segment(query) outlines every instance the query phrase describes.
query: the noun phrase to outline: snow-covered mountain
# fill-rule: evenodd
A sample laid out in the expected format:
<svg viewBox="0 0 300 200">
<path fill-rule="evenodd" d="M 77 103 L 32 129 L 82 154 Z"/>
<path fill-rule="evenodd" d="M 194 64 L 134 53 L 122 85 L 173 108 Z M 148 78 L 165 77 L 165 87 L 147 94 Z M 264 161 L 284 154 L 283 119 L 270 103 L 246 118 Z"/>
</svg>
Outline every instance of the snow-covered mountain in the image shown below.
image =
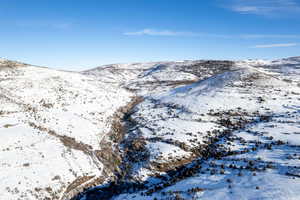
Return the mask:
<svg viewBox="0 0 300 200">
<path fill-rule="evenodd" d="M 237 61 L 216 61 L 208 60 L 119 64 L 102 66 L 79 73 L 53 70 L 0 59 L 0 181 L 0 199 L 82 199 L 86 200 L 109 199 L 299 199 L 300 193 L 300 56 L 274 61 L 255 60 Z"/>
</svg>

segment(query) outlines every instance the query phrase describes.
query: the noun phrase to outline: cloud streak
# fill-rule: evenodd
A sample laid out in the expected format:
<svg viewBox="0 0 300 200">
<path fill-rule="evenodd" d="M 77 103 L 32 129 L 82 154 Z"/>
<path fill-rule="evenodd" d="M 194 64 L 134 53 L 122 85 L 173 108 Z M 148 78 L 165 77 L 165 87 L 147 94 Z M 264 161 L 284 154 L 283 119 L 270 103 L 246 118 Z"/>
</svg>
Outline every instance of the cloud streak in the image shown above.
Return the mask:
<svg viewBox="0 0 300 200">
<path fill-rule="evenodd" d="M 289 47 L 298 46 L 298 44 L 296 43 L 283 43 L 281 44 L 272 44 L 258 45 L 251 47 L 254 48 L 272 48 L 285 47 Z"/>
<path fill-rule="evenodd" d="M 125 32 L 124 35 L 135 36 L 141 36 L 145 35 L 152 36 L 197 36 L 198 34 L 191 32 L 182 32 L 166 30 L 162 30 L 148 29 L 144 29 L 139 31 L 133 32 Z"/>
<path fill-rule="evenodd" d="M 181 31 L 165 30 L 161 30 L 146 28 L 148 29 L 145 29 L 133 32 L 127 32 L 123 33 L 123 35 L 130 36 L 154 36 L 175 37 L 207 37 L 214 38 L 233 39 L 237 39 L 235 38 L 242 39 L 300 39 L 300 35 L 292 34 L 247 34 L 227 35 L 219 34 L 203 33 L 195 32 Z"/>
<path fill-rule="evenodd" d="M 226 0 L 226 4 L 229 1 L 229 6 L 225 6 L 235 12 L 237 12 L 243 14 L 251 14 L 269 16 L 285 16 L 297 14 L 300 14 L 300 4 L 295 1 L 296 0 Z"/>
<path fill-rule="evenodd" d="M 299 39 L 300 37 L 300 35 L 286 34 L 244 34 L 239 36 L 241 37 L 239 38 L 246 39 Z"/>
</svg>

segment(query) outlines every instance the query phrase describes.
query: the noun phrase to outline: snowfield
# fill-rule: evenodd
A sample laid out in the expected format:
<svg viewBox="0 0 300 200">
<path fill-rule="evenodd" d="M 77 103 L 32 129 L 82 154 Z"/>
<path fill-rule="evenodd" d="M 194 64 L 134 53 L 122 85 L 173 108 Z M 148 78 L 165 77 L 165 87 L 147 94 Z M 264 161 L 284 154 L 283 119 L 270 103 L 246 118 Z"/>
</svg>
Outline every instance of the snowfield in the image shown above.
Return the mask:
<svg viewBox="0 0 300 200">
<path fill-rule="evenodd" d="M 274 61 L 255 60 L 235 61 L 211 61 L 203 60 L 193 61 L 141 63 L 106 65 L 80 73 L 58 71 L 0 59 L 0 199 L 26 199 L 30 200 L 43 199 L 61 199 L 86 200 L 109 199 L 121 200 L 142 199 L 218 199 L 257 200 L 266 199 L 299 200 L 300 193 L 300 56 Z"/>
</svg>

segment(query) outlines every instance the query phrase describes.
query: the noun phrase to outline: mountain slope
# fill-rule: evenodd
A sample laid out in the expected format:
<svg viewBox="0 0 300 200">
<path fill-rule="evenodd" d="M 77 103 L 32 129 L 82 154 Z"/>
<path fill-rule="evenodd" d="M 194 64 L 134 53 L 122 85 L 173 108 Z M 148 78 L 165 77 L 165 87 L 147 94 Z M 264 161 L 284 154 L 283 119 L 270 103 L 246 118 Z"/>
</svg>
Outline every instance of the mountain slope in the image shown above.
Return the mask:
<svg viewBox="0 0 300 200">
<path fill-rule="evenodd" d="M 223 69 L 210 73 L 199 74 L 193 84 L 176 88 L 170 87 L 166 88 L 166 93 L 161 90 L 152 90 L 144 96 L 145 100 L 135 107 L 127 117 L 128 129 L 127 135 L 123 143 L 124 159 L 125 180 L 107 186 L 99 187 L 85 193 L 85 199 L 106 199 L 114 196 L 114 199 L 249 199 L 297 199 L 300 193 L 299 171 L 300 167 L 299 158 L 299 113 L 300 91 L 297 73 L 299 73 L 299 64 L 292 59 L 269 62 L 265 61 L 247 61 L 237 62 Z M 152 76 L 156 73 L 163 73 L 169 66 L 161 67 L 154 66 L 140 77 Z M 197 68 L 205 69 L 205 65 L 198 60 Z M 217 64 L 213 62 L 207 67 L 213 69 Z M 288 71 L 281 69 L 286 66 L 293 69 Z M 187 69 L 193 65 L 185 65 L 183 68 Z M 128 190 L 128 184 L 133 186 Z M 140 81 L 135 81 L 140 83 L 144 87 Z"/>
<path fill-rule="evenodd" d="M 298 57 L 273 61 L 251 60 L 237 62 L 204 60 L 188 61 L 139 63 L 107 65 L 79 73 L 53 70 L 0 59 L 0 177 L 2 181 L 0 185 L 0 199 L 76 199 L 84 200 L 107 199 L 275 199 L 297 199 L 300 194 L 299 170 L 300 166 L 299 108 L 300 96 L 300 61 Z"/>
<path fill-rule="evenodd" d="M 46 198 L 59 199 L 64 192 L 71 189 L 71 183 L 75 181 L 84 183 L 99 178 L 106 179 L 112 171 L 106 169 L 96 151 L 101 149 L 101 142 L 106 140 L 105 135 L 109 133 L 112 125 L 113 117 L 120 107 L 125 106 L 130 100 L 130 93 L 122 89 L 103 83 L 96 82 L 92 79 L 78 73 L 57 71 L 48 69 L 18 64 L 7 61 L 1 61 L 0 70 L 0 130 L 1 162 L 0 167 L 2 183 L 0 189 L 0 199 L 42 199 Z"/>
</svg>

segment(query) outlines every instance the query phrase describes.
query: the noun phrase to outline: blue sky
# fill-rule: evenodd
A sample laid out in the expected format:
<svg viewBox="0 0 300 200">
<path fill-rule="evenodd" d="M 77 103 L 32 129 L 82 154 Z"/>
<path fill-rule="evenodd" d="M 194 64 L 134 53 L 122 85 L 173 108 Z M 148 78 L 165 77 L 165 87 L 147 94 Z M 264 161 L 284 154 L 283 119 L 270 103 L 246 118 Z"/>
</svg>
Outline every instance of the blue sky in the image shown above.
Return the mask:
<svg viewBox="0 0 300 200">
<path fill-rule="evenodd" d="M 0 57 L 21 61 L 33 64 L 68 70 L 81 70 L 109 63 L 194 59 L 240 59 L 255 58 L 270 59 L 293 56 L 300 56 L 300 0 L 294 0 L 25 0 L 0 0 Z"/>
</svg>

